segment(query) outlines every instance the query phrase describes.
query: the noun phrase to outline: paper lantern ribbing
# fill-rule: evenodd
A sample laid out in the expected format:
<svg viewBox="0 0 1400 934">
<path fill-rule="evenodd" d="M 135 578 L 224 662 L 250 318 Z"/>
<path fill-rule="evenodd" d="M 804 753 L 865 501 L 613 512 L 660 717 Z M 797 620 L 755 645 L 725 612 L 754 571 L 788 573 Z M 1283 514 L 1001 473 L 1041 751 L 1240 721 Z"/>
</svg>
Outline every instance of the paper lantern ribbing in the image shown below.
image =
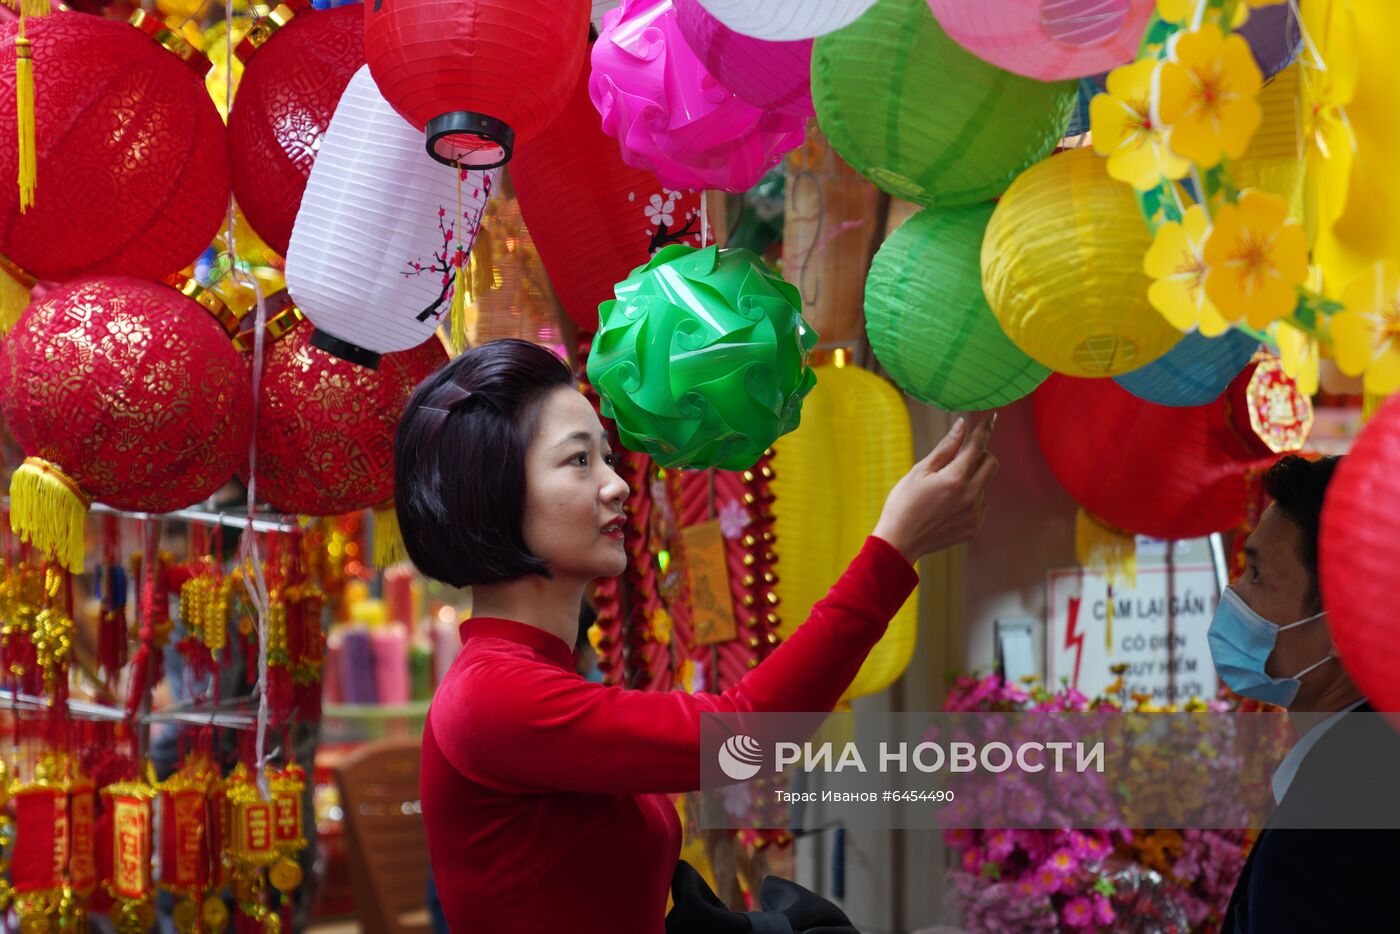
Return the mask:
<svg viewBox="0 0 1400 934">
<path fill-rule="evenodd" d="M 672 0 L 625 0 L 620 9 L 605 14 L 603 30 L 591 50 L 590 98 L 602 117 L 602 129 L 617 140 L 624 162 L 651 171 L 669 188 L 710 188 L 731 191 L 746 191 L 780 161 L 782 154 L 801 144 L 806 120 L 796 115 L 759 110 L 719 84 L 684 40 Z"/>
<path fill-rule="evenodd" d="M 1053 375 L 1033 395 L 1036 433 L 1048 466 L 1058 481 L 1082 507 L 1105 522 L 1127 532 L 1167 539 L 1192 538 L 1236 528 L 1243 522 L 1254 485 L 1277 456 L 1239 415 L 1240 396 L 1253 374 L 1253 366 L 1239 375 L 1228 392 L 1208 405 L 1176 408 L 1145 403 L 1110 379 L 1084 379 Z"/>
<path fill-rule="evenodd" d="M 1180 407 L 1203 405 L 1215 401 L 1253 357 L 1258 345 L 1255 338 L 1233 329 L 1216 338 L 1207 338 L 1196 332 L 1189 333 L 1167 354 L 1146 366 L 1114 378 L 1118 384 L 1138 398 L 1160 405 Z"/>
<path fill-rule="evenodd" d="M 759 108 L 806 117 L 815 116 L 810 89 L 810 64 L 813 40 L 809 39 L 786 42 L 770 42 L 743 35 L 728 28 L 705 9 L 698 0 L 675 0 L 679 25 L 688 44 L 714 78 L 745 101 Z"/>
<path fill-rule="evenodd" d="M 1028 355 L 1057 372 L 1084 377 L 1114 376 L 1143 366 L 1168 352 L 1182 337 L 1147 301 L 1149 279 L 1142 270 L 1142 259 L 1152 242 L 1130 188 L 1108 177 L 1105 161 L 1086 148 L 1060 152 L 1025 171 L 1000 200 L 987 227 L 982 248 L 982 278 L 985 298 L 1007 335 Z"/>
<path fill-rule="evenodd" d="M 511 161 L 510 175 L 522 212 L 562 307 L 586 333 L 598 330 L 598 305 L 612 297 L 614 286 L 658 249 L 670 243 L 701 245 L 701 195 L 695 191 L 664 188 L 652 173 L 623 163 L 615 140 L 603 132 L 588 93 L 588 75 L 582 73 L 562 114 Z"/>
<path fill-rule="evenodd" d="M 873 352 L 898 385 L 916 399 L 949 410 L 982 410 L 1008 404 L 1032 392 L 1050 372 L 1020 351 L 1004 333 L 983 298 L 979 262 L 983 233 L 994 208 L 990 203 L 967 208 L 927 208 L 904 223 L 884 243 L 872 262 L 865 292 L 866 328 Z"/>
<path fill-rule="evenodd" d="M 1393 583 L 1400 539 L 1400 500 L 1394 480 L 1396 463 L 1400 463 L 1400 400 L 1392 399 L 1375 415 L 1357 439 L 1350 453 L 1341 461 L 1328 488 L 1322 515 L 1318 553 L 1320 582 L 1331 633 L 1344 666 L 1377 711 L 1400 712 L 1400 682 L 1394 676 L 1400 664 L 1400 634 L 1393 608 Z"/>
<path fill-rule="evenodd" d="M 816 602 L 822 599 L 875 526 L 889 490 L 913 463 L 913 445 L 907 408 L 899 393 L 886 381 L 859 367 L 817 366 L 817 387 L 805 401 L 801 427 L 775 442 L 775 475 L 771 488 L 776 499 L 775 522 L 782 572 L 776 587 L 783 613 L 779 633 L 785 639 L 798 629 Z M 845 694 L 846 699 L 877 693 L 889 686 L 908 666 L 916 642 L 918 600 L 914 596 L 897 612 Z"/>
<path fill-rule="evenodd" d="M 382 354 L 412 348 L 429 339 L 450 309 L 456 288 L 459 224 L 463 255 L 473 244 L 495 172 L 468 171 L 458 187 L 458 171 L 444 168 L 423 153 L 418 134 L 381 97 L 367 66 L 361 68 L 347 86 L 323 139 L 296 218 L 287 255 L 286 280 L 293 300 L 316 327 L 315 345 L 359 364 L 373 368 Z"/>
<path fill-rule="evenodd" d="M 798 290 L 774 274 L 750 251 L 670 245 L 616 286 L 617 298 L 601 305 L 600 324 L 587 364 L 588 378 L 601 397 L 603 416 L 615 419 L 623 445 L 648 454 L 664 467 L 739 470 L 751 467 L 776 438 L 798 426 L 802 401 L 816 381 L 806 357 L 817 339 L 800 315 Z"/>
<path fill-rule="evenodd" d="M 94 499 L 118 508 L 159 513 L 185 507 L 214 493 L 247 455 L 251 390 L 247 372 L 221 326 L 202 305 L 168 286 L 130 277 L 90 277 L 65 284 L 28 308 L 0 349 L 0 410 L 28 457 L 11 481 L 11 517 L 15 530 L 77 572 L 83 565 L 83 514 Z"/>
<path fill-rule="evenodd" d="M 843 158 L 883 190 L 895 196 L 927 206 L 968 205 L 988 200 L 1003 192 L 1023 169 L 1048 155 L 1063 136 L 1077 96 L 1076 81 L 1046 83 L 1008 73 L 968 53 L 944 33 L 921 0 L 881 0 L 854 25 L 816 41 L 812 61 L 812 93 L 821 127 Z"/>
<path fill-rule="evenodd" d="M 364 4 L 366 56 L 377 86 L 396 111 L 425 134 L 428 151 L 435 159 L 454 166 L 488 168 L 508 163 L 516 146 L 525 144 L 559 115 L 582 68 L 589 25 L 589 0 L 377 0 Z"/>
<path fill-rule="evenodd" d="M 1093 75 L 1133 61 L 1156 4 L 1154 0 L 978 0 L 975 4 L 956 0 L 926 0 L 944 31 L 964 48 L 988 62 L 1013 73 L 1044 81 Z"/>
<path fill-rule="evenodd" d="M 266 339 L 257 428 L 257 495 L 279 511 L 292 514 L 333 515 L 384 504 L 393 497 L 393 440 L 402 409 L 414 387 L 449 359 L 440 341 L 435 337 L 410 350 L 384 355 L 379 368 L 373 371 L 328 354 L 311 344 L 312 327 L 307 321 L 295 322 L 295 310 L 287 310 L 293 321 L 276 339 Z"/>
<path fill-rule="evenodd" d="M 85 274 L 114 274 L 156 279 L 187 266 L 210 244 L 226 211 L 229 179 L 224 126 L 201 80 L 207 61 L 174 33 L 162 32 L 169 51 L 139 27 L 86 14 L 62 13 L 31 20 L 27 27 L 35 63 L 35 131 L 37 186 L 34 203 L 22 214 L 15 180 L 18 170 L 15 75 L 16 55 L 12 24 L 0 29 L 0 126 L 0 187 L 0 255 L 33 279 L 61 281 Z M 158 19 L 137 15 L 146 28 L 164 30 Z"/>
<path fill-rule="evenodd" d="M 726 26 L 739 33 L 768 41 L 790 41 L 816 37 L 843 28 L 861 17 L 872 5 L 875 0 L 762 0 L 701 0 L 702 5 Z"/>
<path fill-rule="evenodd" d="M 277 253 L 285 255 L 306 181 L 324 133 L 349 80 L 364 63 L 363 14 L 357 5 L 321 11 L 306 11 L 277 28 L 271 18 L 263 21 L 239 44 L 239 56 L 246 66 L 228 123 L 229 159 L 235 197 L 250 225 Z"/>
</svg>

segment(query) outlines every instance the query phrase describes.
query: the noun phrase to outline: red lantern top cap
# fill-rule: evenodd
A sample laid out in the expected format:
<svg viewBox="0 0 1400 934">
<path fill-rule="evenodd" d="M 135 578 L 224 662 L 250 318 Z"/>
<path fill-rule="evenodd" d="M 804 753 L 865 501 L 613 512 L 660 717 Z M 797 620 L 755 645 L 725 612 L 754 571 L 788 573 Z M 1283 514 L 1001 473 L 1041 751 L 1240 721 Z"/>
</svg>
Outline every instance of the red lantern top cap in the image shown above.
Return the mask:
<svg viewBox="0 0 1400 934">
<path fill-rule="evenodd" d="M 264 16 L 258 19 L 250 28 L 235 48 L 235 54 L 239 61 L 246 65 L 256 52 L 275 33 L 299 14 L 314 8 L 309 0 L 285 0 Z"/>
<path fill-rule="evenodd" d="M 192 46 L 176 31 L 167 26 L 161 18 L 142 9 L 137 9 L 127 21 L 146 34 L 189 66 L 202 80 L 212 68 L 212 62 L 200 51 Z"/>
<path fill-rule="evenodd" d="M 427 152 L 438 161 L 456 168 L 487 169 L 504 165 L 510 160 L 514 146 L 515 134 L 513 129 L 503 121 L 487 115 L 462 111 L 456 111 L 437 116 L 428 121 L 425 129 Z"/>
</svg>

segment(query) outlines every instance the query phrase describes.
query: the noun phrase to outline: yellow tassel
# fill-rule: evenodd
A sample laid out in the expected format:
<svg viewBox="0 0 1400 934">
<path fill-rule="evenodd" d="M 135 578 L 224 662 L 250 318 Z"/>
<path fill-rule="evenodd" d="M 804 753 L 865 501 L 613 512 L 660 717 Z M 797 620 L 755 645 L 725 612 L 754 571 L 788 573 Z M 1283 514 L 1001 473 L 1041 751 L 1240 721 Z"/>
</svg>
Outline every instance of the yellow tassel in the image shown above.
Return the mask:
<svg viewBox="0 0 1400 934">
<path fill-rule="evenodd" d="M 36 183 L 36 157 L 32 44 L 26 37 L 16 39 L 16 96 L 19 152 L 18 169 L 19 204 L 21 213 L 25 213 L 34 202 Z M 23 36 L 23 26 L 19 35 Z"/>
<path fill-rule="evenodd" d="M 468 294 L 470 290 L 466 260 L 457 266 L 455 274 L 453 298 L 450 310 L 448 352 L 455 358 L 471 346 L 469 331 L 474 330 L 475 318 L 475 303 L 471 302 L 472 320 L 468 321 Z"/>
<path fill-rule="evenodd" d="M 1105 643 L 1107 650 L 1112 651 L 1113 609 L 1113 591 L 1121 582 L 1132 588 L 1136 583 L 1136 540 L 1134 536 L 1107 525 L 1083 509 L 1078 509 L 1076 517 L 1076 552 L 1079 563 L 1082 567 L 1101 571 L 1107 580 L 1109 597 L 1106 616 Z"/>
<path fill-rule="evenodd" d="M 39 458 L 30 457 L 14 472 L 10 487 L 12 529 L 21 539 L 52 555 L 66 568 L 75 573 L 83 572 L 85 551 L 85 520 L 90 501 L 73 481 L 56 466 Z"/>
<path fill-rule="evenodd" d="M 0 337 L 11 330 L 30 301 L 31 284 L 15 277 L 5 270 L 3 260 L 0 260 Z"/>
<path fill-rule="evenodd" d="M 388 504 L 374 508 L 373 556 L 375 567 L 385 568 L 406 560 L 407 556 L 398 521 L 394 504 L 392 500 Z"/>
</svg>

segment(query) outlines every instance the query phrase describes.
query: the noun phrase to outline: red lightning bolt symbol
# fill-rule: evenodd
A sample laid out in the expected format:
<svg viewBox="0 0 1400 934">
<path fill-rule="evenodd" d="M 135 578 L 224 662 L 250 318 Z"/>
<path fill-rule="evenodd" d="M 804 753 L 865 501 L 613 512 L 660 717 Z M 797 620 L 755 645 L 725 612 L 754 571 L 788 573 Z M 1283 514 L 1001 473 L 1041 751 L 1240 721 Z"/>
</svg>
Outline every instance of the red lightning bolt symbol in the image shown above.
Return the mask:
<svg viewBox="0 0 1400 934">
<path fill-rule="evenodd" d="M 1076 654 L 1074 666 L 1074 673 L 1071 687 L 1077 687 L 1084 637 L 1084 633 L 1076 631 L 1078 618 L 1082 597 L 1068 597 L 1068 617 L 1065 644 L 1066 649 L 1074 648 Z"/>
</svg>

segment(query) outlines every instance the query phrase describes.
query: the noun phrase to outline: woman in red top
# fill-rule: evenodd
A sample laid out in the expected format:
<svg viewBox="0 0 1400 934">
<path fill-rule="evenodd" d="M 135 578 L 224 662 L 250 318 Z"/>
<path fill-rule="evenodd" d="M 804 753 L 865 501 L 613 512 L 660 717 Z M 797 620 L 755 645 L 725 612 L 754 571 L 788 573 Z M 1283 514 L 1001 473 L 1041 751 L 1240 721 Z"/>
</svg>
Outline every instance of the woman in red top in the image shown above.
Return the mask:
<svg viewBox="0 0 1400 934">
<path fill-rule="evenodd" d="M 971 538 L 981 521 L 985 487 L 997 465 L 986 449 L 990 419 L 969 434 L 962 421 L 892 489 L 873 534 L 808 620 L 767 658 L 722 694 L 633 691 L 589 682 L 573 668 L 578 609 L 589 581 L 625 570 L 622 524 L 627 485 L 613 470 L 614 456 L 595 411 L 556 356 L 526 341 L 489 342 L 462 355 L 419 385 L 402 414 L 395 451 L 397 512 L 408 554 L 423 573 L 452 585 L 473 587 L 473 618 L 462 624 L 463 649 L 436 692 L 423 736 L 421 795 L 433 871 L 444 912 L 455 934 L 660 934 L 682 831 L 667 794 L 699 789 L 701 713 L 830 711 L 917 582 L 912 565 L 920 556 Z"/>
</svg>

